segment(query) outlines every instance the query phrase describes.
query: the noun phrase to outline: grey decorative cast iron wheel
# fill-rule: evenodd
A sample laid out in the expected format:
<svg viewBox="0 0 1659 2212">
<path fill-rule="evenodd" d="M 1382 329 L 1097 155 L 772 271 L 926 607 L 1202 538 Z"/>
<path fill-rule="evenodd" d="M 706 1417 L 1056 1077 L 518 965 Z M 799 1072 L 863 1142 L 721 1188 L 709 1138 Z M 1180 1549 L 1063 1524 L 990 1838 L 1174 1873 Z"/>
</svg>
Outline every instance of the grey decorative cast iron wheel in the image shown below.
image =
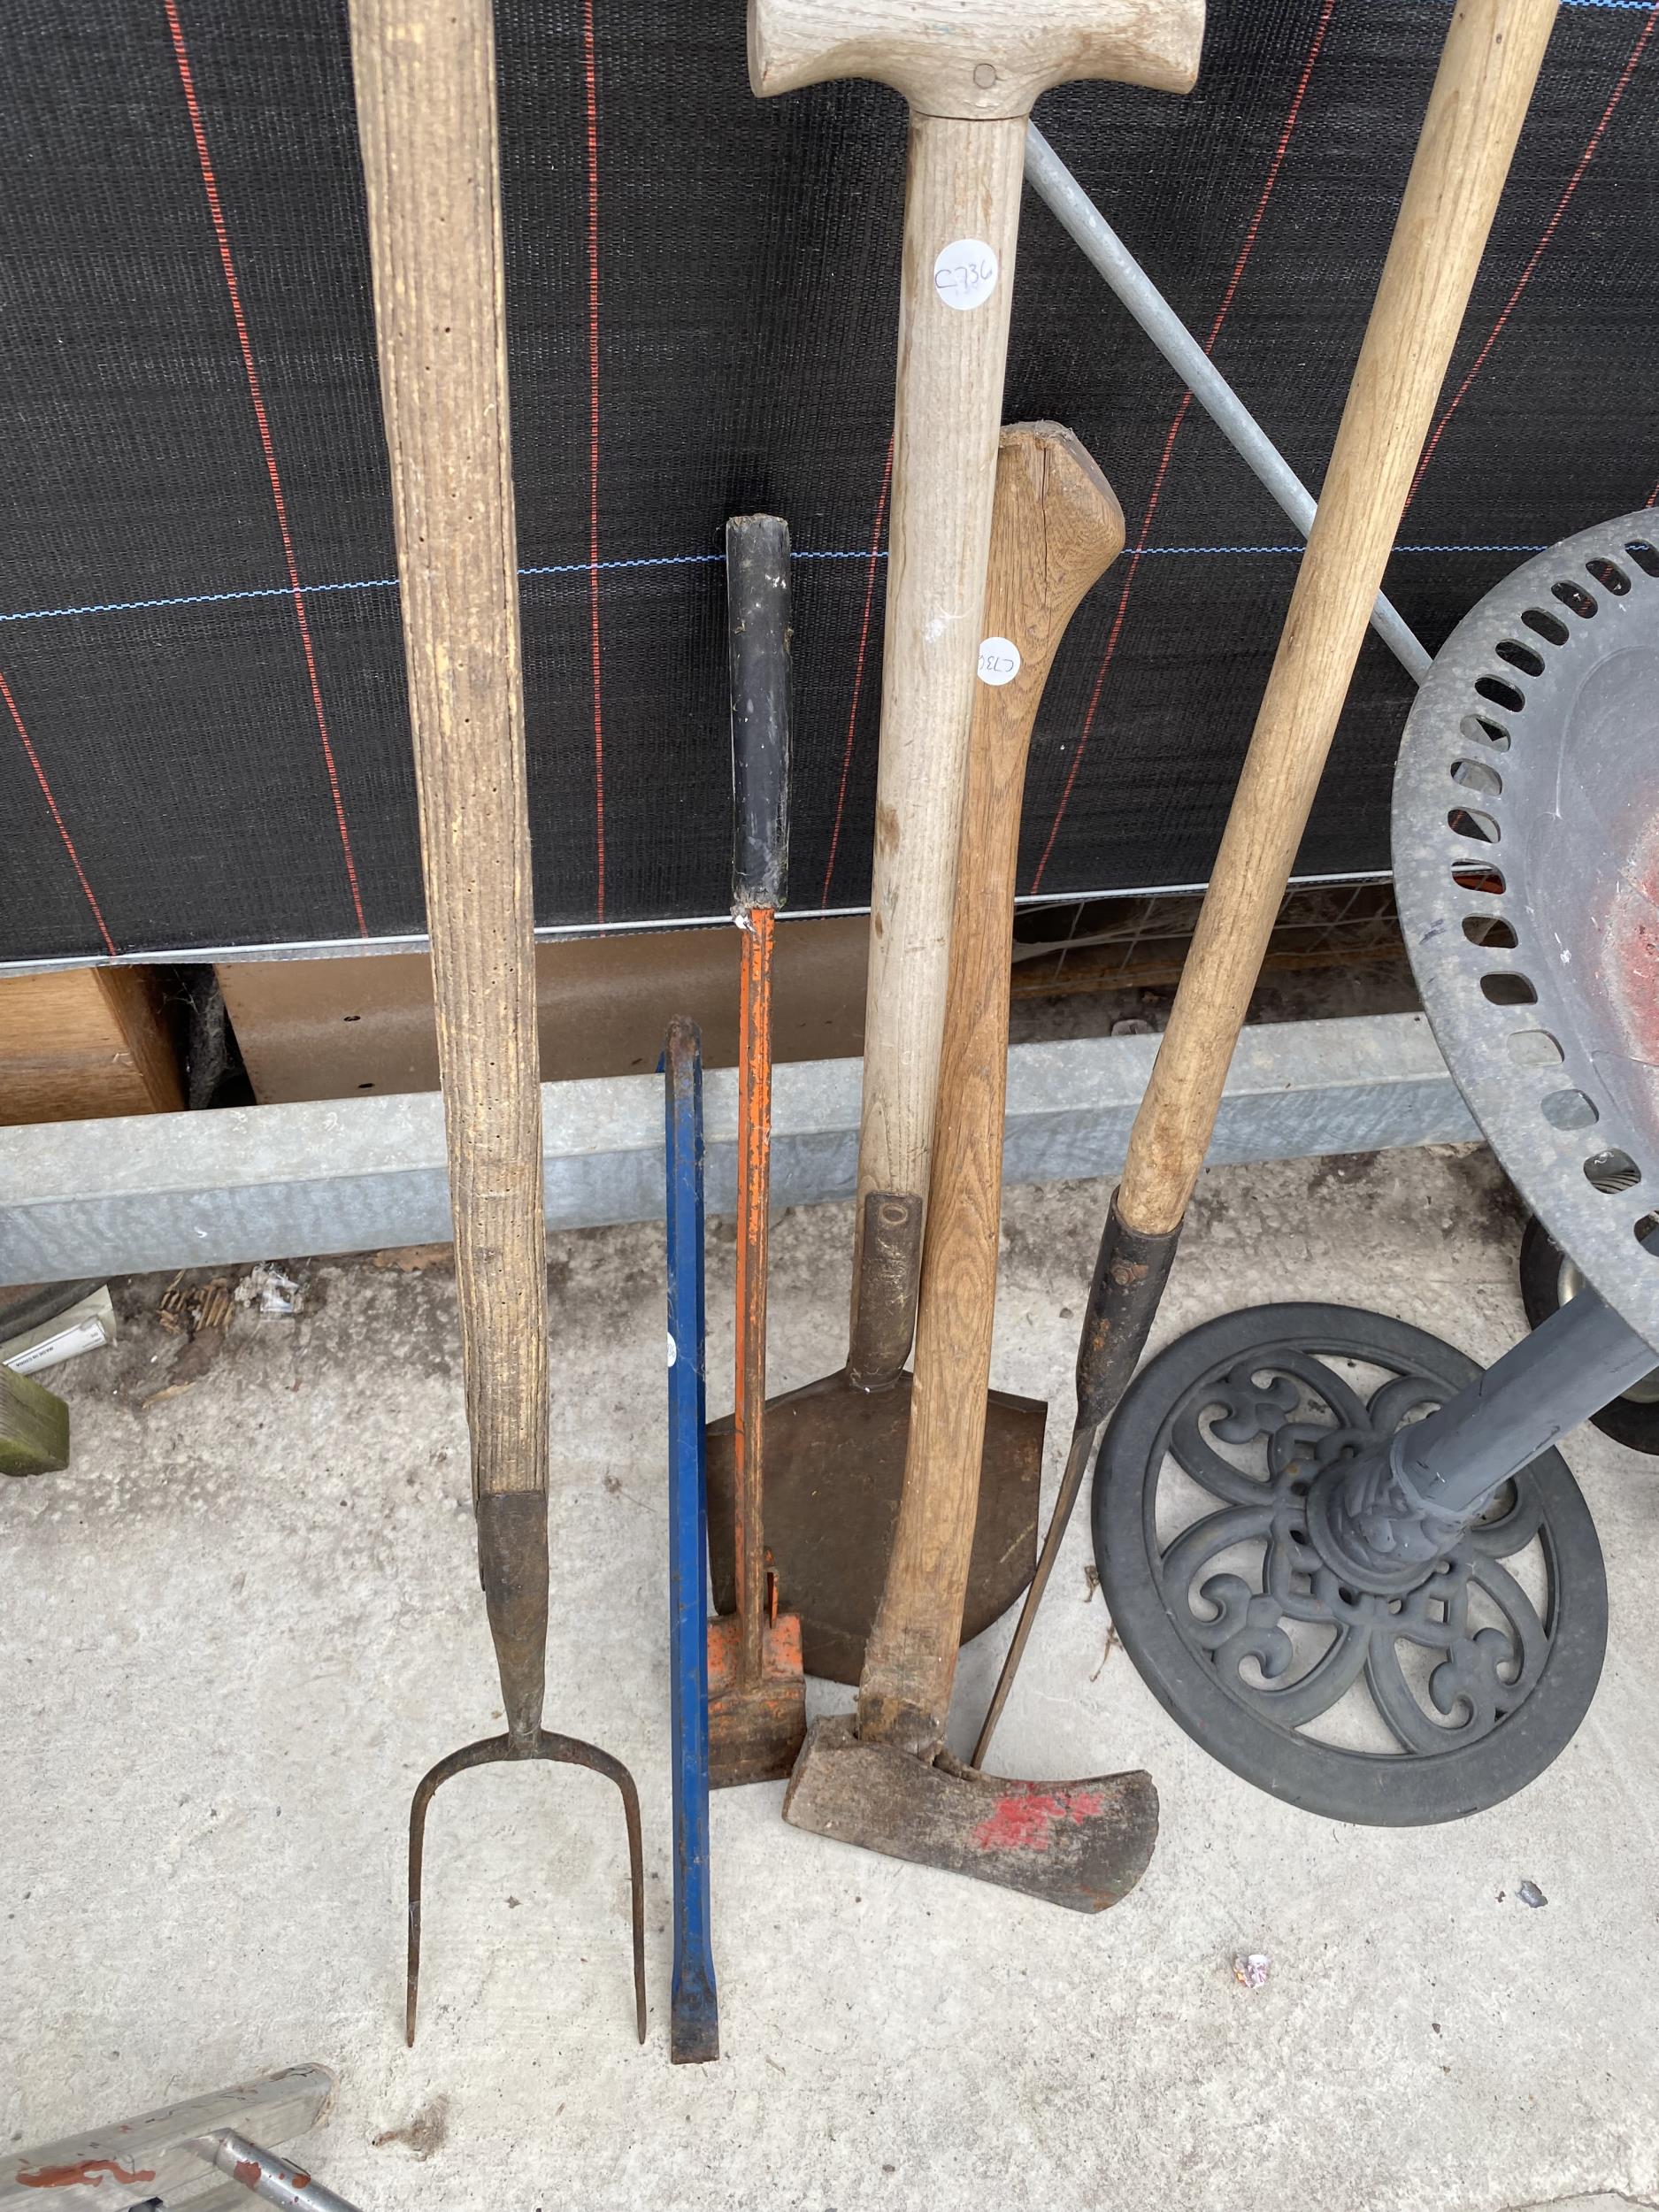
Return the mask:
<svg viewBox="0 0 1659 2212">
<path fill-rule="evenodd" d="M 1537 1778 L 1570 1741 L 1591 1704 L 1604 1655 L 1608 1614 L 1602 1555 L 1586 1502 L 1559 1453 L 1547 1452 L 1500 1492 L 1488 1513 L 1412 1592 L 1387 1597 L 1343 1584 L 1309 1543 L 1303 1501 L 1311 1478 L 1440 1404 L 1481 1371 L 1437 1337 L 1383 1316 L 1336 1306 L 1290 1303 L 1229 1315 L 1195 1328 L 1150 1362 L 1125 1394 L 1100 1448 L 1092 1500 L 1097 1569 L 1119 1638 L 1149 1686 L 1186 1732 L 1235 1772 L 1285 1801 L 1333 1818 L 1396 1826 L 1440 1822 L 1490 1808 Z"/>
</svg>

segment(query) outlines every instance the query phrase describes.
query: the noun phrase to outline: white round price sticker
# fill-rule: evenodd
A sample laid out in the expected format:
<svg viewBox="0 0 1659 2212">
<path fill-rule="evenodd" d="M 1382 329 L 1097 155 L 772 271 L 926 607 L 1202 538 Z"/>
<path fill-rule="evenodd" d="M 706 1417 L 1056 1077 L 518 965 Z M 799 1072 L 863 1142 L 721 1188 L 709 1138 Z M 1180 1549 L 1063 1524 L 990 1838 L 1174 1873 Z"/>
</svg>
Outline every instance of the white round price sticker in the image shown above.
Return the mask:
<svg viewBox="0 0 1659 2212">
<path fill-rule="evenodd" d="M 979 649 L 978 672 L 980 680 L 993 687 L 1001 687 L 1011 681 L 1019 672 L 1022 662 L 1018 648 L 1011 640 L 999 636 L 991 636 L 983 641 Z"/>
<path fill-rule="evenodd" d="M 955 241 L 941 250 L 934 261 L 933 276 L 936 293 L 942 302 L 953 310 L 968 311 L 979 306 L 994 291 L 999 273 L 998 257 L 993 247 L 982 241 L 970 238 Z"/>
</svg>

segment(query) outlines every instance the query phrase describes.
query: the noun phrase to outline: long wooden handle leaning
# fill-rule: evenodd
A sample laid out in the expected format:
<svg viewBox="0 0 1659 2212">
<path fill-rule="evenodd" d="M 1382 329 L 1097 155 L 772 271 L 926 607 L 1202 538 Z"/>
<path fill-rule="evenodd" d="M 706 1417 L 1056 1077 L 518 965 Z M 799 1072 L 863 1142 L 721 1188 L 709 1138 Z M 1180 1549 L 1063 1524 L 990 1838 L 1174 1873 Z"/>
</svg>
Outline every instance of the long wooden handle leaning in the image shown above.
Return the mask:
<svg viewBox="0 0 1659 2212">
<path fill-rule="evenodd" d="M 1123 516 L 1110 486 L 1072 434 L 1053 424 L 1031 424 L 1003 432 L 998 465 L 990 569 L 967 773 L 906 1467 L 895 1545 L 859 1694 L 859 1734 L 926 1753 L 940 1742 L 955 1669 L 973 1534 L 990 1370 L 1000 1220 L 1010 950 L 1022 791 L 1032 729 L 1056 651 L 1077 605 L 1123 547 Z"/>
<path fill-rule="evenodd" d="M 382 394 L 391 477 L 455 1234 L 465 1377 L 476 1494 L 545 1492 L 549 1397 L 540 1102 L 517 570 L 511 462 L 492 11 L 488 0 L 350 0 L 350 30 L 366 190 Z"/>
<path fill-rule="evenodd" d="M 867 1271 L 863 1263 L 866 1201 L 874 1194 L 908 1202 L 918 1227 L 926 1189 L 946 996 L 958 829 L 985 591 L 1023 167 L 1024 121 L 962 122 L 917 115 L 911 120 L 903 250 L 880 744 L 877 794 L 850 1369 L 866 1387 L 894 1379 L 910 1348 L 919 1241 L 911 1236 L 907 1266 Z"/>
<path fill-rule="evenodd" d="M 1228 1068 L 1325 760 L 1555 16 L 1556 0 L 1458 0 L 1378 293 L 1268 686 L 1167 1031 L 1134 1126 L 1117 1202 L 1125 1224 L 1140 1233 L 1166 1234 L 1180 1224 L 1209 1144 Z"/>
</svg>

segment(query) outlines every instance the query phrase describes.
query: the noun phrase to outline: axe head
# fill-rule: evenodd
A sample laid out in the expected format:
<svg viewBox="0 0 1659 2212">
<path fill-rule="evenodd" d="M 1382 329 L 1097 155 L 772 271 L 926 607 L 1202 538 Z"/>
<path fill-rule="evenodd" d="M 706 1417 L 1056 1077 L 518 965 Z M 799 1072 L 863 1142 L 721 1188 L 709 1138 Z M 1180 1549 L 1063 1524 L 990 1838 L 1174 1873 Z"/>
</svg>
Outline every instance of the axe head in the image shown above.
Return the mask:
<svg viewBox="0 0 1659 2212">
<path fill-rule="evenodd" d="M 1151 1778 L 1141 1770 L 1067 1782 L 1005 1780 L 962 1765 L 941 1751 L 930 1762 L 881 1743 L 860 1740 L 850 1716 L 819 1720 L 810 1731 L 784 1800 L 784 1818 L 796 1827 L 900 1858 L 972 1877 L 1081 1912 L 1098 1913 L 1116 1904 L 1133 1887 L 1149 1862 L 1157 1834 L 1158 1801 Z"/>
</svg>

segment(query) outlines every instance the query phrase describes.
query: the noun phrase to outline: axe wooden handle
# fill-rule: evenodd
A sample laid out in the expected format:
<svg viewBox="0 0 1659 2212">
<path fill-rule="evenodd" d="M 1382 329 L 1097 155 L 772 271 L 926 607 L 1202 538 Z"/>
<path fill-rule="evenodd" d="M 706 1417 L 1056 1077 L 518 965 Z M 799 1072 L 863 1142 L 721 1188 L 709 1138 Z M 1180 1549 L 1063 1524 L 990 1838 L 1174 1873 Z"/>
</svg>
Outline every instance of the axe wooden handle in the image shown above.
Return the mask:
<svg viewBox="0 0 1659 2212">
<path fill-rule="evenodd" d="M 540 1098 L 517 566 L 510 441 L 492 11 L 488 0 L 351 0 L 350 21 L 392 493 L 453 1212 L 465 1389 L 476 1495 L 546 1492 L 549 1394 Z"/>
<path fill-rule="evenodd" d="M 1167 1031 L 1134 1125 L 1117 1202 L 1124 1224 L 1140 1235 L 1168 1234 L 1179 1226 L 1208 1148 L 1231 1059 L 1312 804 L 1555 19 L 1557 0 L 1458 0 L 1378 293 L 1263 703 Z"/>
<path fill-rule="evenodd" d="M 1054 656 L 1076 607 L 1123 547 L 1123 515 L 1109 484 L 1070 431 L 1039 423 L 1003 431 L 997 466 L 988 586 L 968 760 L 907 1457 L 900 1514 L 879 1613 L 868 1647 L 858 1709 L 859 1736 L 927 1754 L 941 1740 L 960 1637 L 976 1511 L 991 1357 L 1000 1220 L 1011 941 L 1022 793 L 1031 733 Z"/>
</svg>

